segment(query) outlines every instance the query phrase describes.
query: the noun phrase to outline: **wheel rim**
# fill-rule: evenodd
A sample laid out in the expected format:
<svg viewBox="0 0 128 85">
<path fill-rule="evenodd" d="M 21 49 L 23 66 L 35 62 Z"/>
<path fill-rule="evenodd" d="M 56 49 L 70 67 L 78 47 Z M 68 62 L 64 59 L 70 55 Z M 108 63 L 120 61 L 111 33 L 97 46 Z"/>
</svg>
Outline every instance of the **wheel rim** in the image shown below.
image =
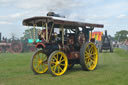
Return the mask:
<svg viewBox="0 0 128 85">
<path fill-rule="evenodd" d="M 50 68 L 53 74 L 57 76 L 59 76 L 63 74 L 65 74 L 63 73 L 67 70 L 68 64 L 67 56 L 62 52 L 57 52 L 54 54 L 53 55 L 51 58 L 50 64 Z"/>
<path fill-rule="evenodd" d="M 85 64 L 89 71 L 90 70 L 94 70 L 97 64 L 98 56 L 97 48 L 96 48 L 95 44 L 91 43 L 89 43 L 86 48 L 85 51 Z"/>
<path fill-rule="evenodd" d="M 47 57 L 46 54 L 40 51 L 38 51 L 33 57 L 32 65 L 33 67 L 35 72 L 40 74 L 45 73 L 48 69 Z"/>
</svg>

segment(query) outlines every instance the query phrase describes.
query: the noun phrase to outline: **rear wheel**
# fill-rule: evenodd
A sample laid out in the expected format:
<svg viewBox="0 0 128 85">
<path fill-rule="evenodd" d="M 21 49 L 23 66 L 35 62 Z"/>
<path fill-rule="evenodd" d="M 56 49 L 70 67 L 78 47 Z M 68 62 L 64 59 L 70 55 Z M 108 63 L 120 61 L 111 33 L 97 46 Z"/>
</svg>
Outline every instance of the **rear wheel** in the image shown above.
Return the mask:
<svg viewBox="0 0 128 85">
<path fill-rule="evenodd" d="M 17 41 L 11 43 L 10 51 L 13 53 L 21 53 L 23 50 L 23 46 L 21 42 L 15 42 Z"/>
<path fill-rule="evenodd" d="M 86 42 L 88 43 L 83 44 L 80 50 L 80 63 L 82 67 L 83 70 L 87 70 L 90 71 L 95 69 L 97 65 L 98 61 L 98 52 L 96 47 L 94 43 L 90 42 Z"/>
<path fill-rule="evenodd" d="M 48 69 L 48 66 L 47 59 L 48 61 L 47 57 L 48 59 L 47 55 L 42 51 L 44 50 L 39 50 L 36 52 L 35 53 L 32 57 L 31 64 L 32 71 L 36 74 L 41 74 L 45 73 Z"/>
<path fill-rule="evenodd" d="M 68 60 L 66 54 L 61 51 L 55 51 L 49 56 L 48 63 L 48 69 L 50 73 L 54 76 L 58 76 L 63 75 L 66 71 L 68 67 Z"/>
</svg>

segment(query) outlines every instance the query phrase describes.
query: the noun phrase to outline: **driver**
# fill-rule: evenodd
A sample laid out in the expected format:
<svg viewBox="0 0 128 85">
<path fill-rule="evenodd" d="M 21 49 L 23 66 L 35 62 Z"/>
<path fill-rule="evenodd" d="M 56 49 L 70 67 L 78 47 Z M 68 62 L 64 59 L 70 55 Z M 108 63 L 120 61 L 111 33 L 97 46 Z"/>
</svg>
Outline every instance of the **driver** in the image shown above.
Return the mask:
<svg viewBox="0 0 128 85">
<path fill-rule="evenodd" d="M 46 43 L 46 39 L 45 41 L 46 37 L 46 29 L 42 29 L 44 30 L 39 30 L 38 33 L 38 37 L 40 41 L 41 39 L 43 43 Z"/>
</svg>

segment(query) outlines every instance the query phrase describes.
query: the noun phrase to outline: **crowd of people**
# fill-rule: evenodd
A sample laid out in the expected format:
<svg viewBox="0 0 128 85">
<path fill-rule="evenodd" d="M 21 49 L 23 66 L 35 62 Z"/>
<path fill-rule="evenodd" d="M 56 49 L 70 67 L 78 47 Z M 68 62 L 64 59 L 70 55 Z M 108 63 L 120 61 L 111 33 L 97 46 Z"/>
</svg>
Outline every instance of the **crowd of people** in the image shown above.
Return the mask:
<svg viewBox="0 0 128 85">
<path fill-rule="evenodd" d="M 128 50 L 128 40 L 127 39 L 124 41 L 119 42 L 119 48 L 124 48 L 122 49 Z"/>
</svg>

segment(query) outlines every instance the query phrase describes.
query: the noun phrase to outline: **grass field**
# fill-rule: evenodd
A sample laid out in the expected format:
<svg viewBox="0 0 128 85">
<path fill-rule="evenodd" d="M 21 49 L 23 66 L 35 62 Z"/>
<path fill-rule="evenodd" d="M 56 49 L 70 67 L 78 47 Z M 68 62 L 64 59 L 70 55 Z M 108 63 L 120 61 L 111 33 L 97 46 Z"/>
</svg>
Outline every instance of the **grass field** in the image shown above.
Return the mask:
<svg viewBox="0 0 128 85">
<path fill-rule="evenodd" d="M 57 77 L 53 77 L 52 75 L 47 72 L 46 74 L 38 75 L 34 75 L 30 67 L 30 60 L 33 53 L 12 54 L 7 53 L 5 54 L 0 54 L 0 85 L 128 85 L 128 51 L 127 51 L 120 49 L 115 49 L 115 51 L 114 53 L 110 53 L 104 52 L 106 53 L 100 53 L 99 61 L 97 69 L 93 71 L 84 71 L 82 70 L 80 65 L 75 65 L 75 67 L 71 70 L 69 70 L 62 76 Z"/>
</svg>

